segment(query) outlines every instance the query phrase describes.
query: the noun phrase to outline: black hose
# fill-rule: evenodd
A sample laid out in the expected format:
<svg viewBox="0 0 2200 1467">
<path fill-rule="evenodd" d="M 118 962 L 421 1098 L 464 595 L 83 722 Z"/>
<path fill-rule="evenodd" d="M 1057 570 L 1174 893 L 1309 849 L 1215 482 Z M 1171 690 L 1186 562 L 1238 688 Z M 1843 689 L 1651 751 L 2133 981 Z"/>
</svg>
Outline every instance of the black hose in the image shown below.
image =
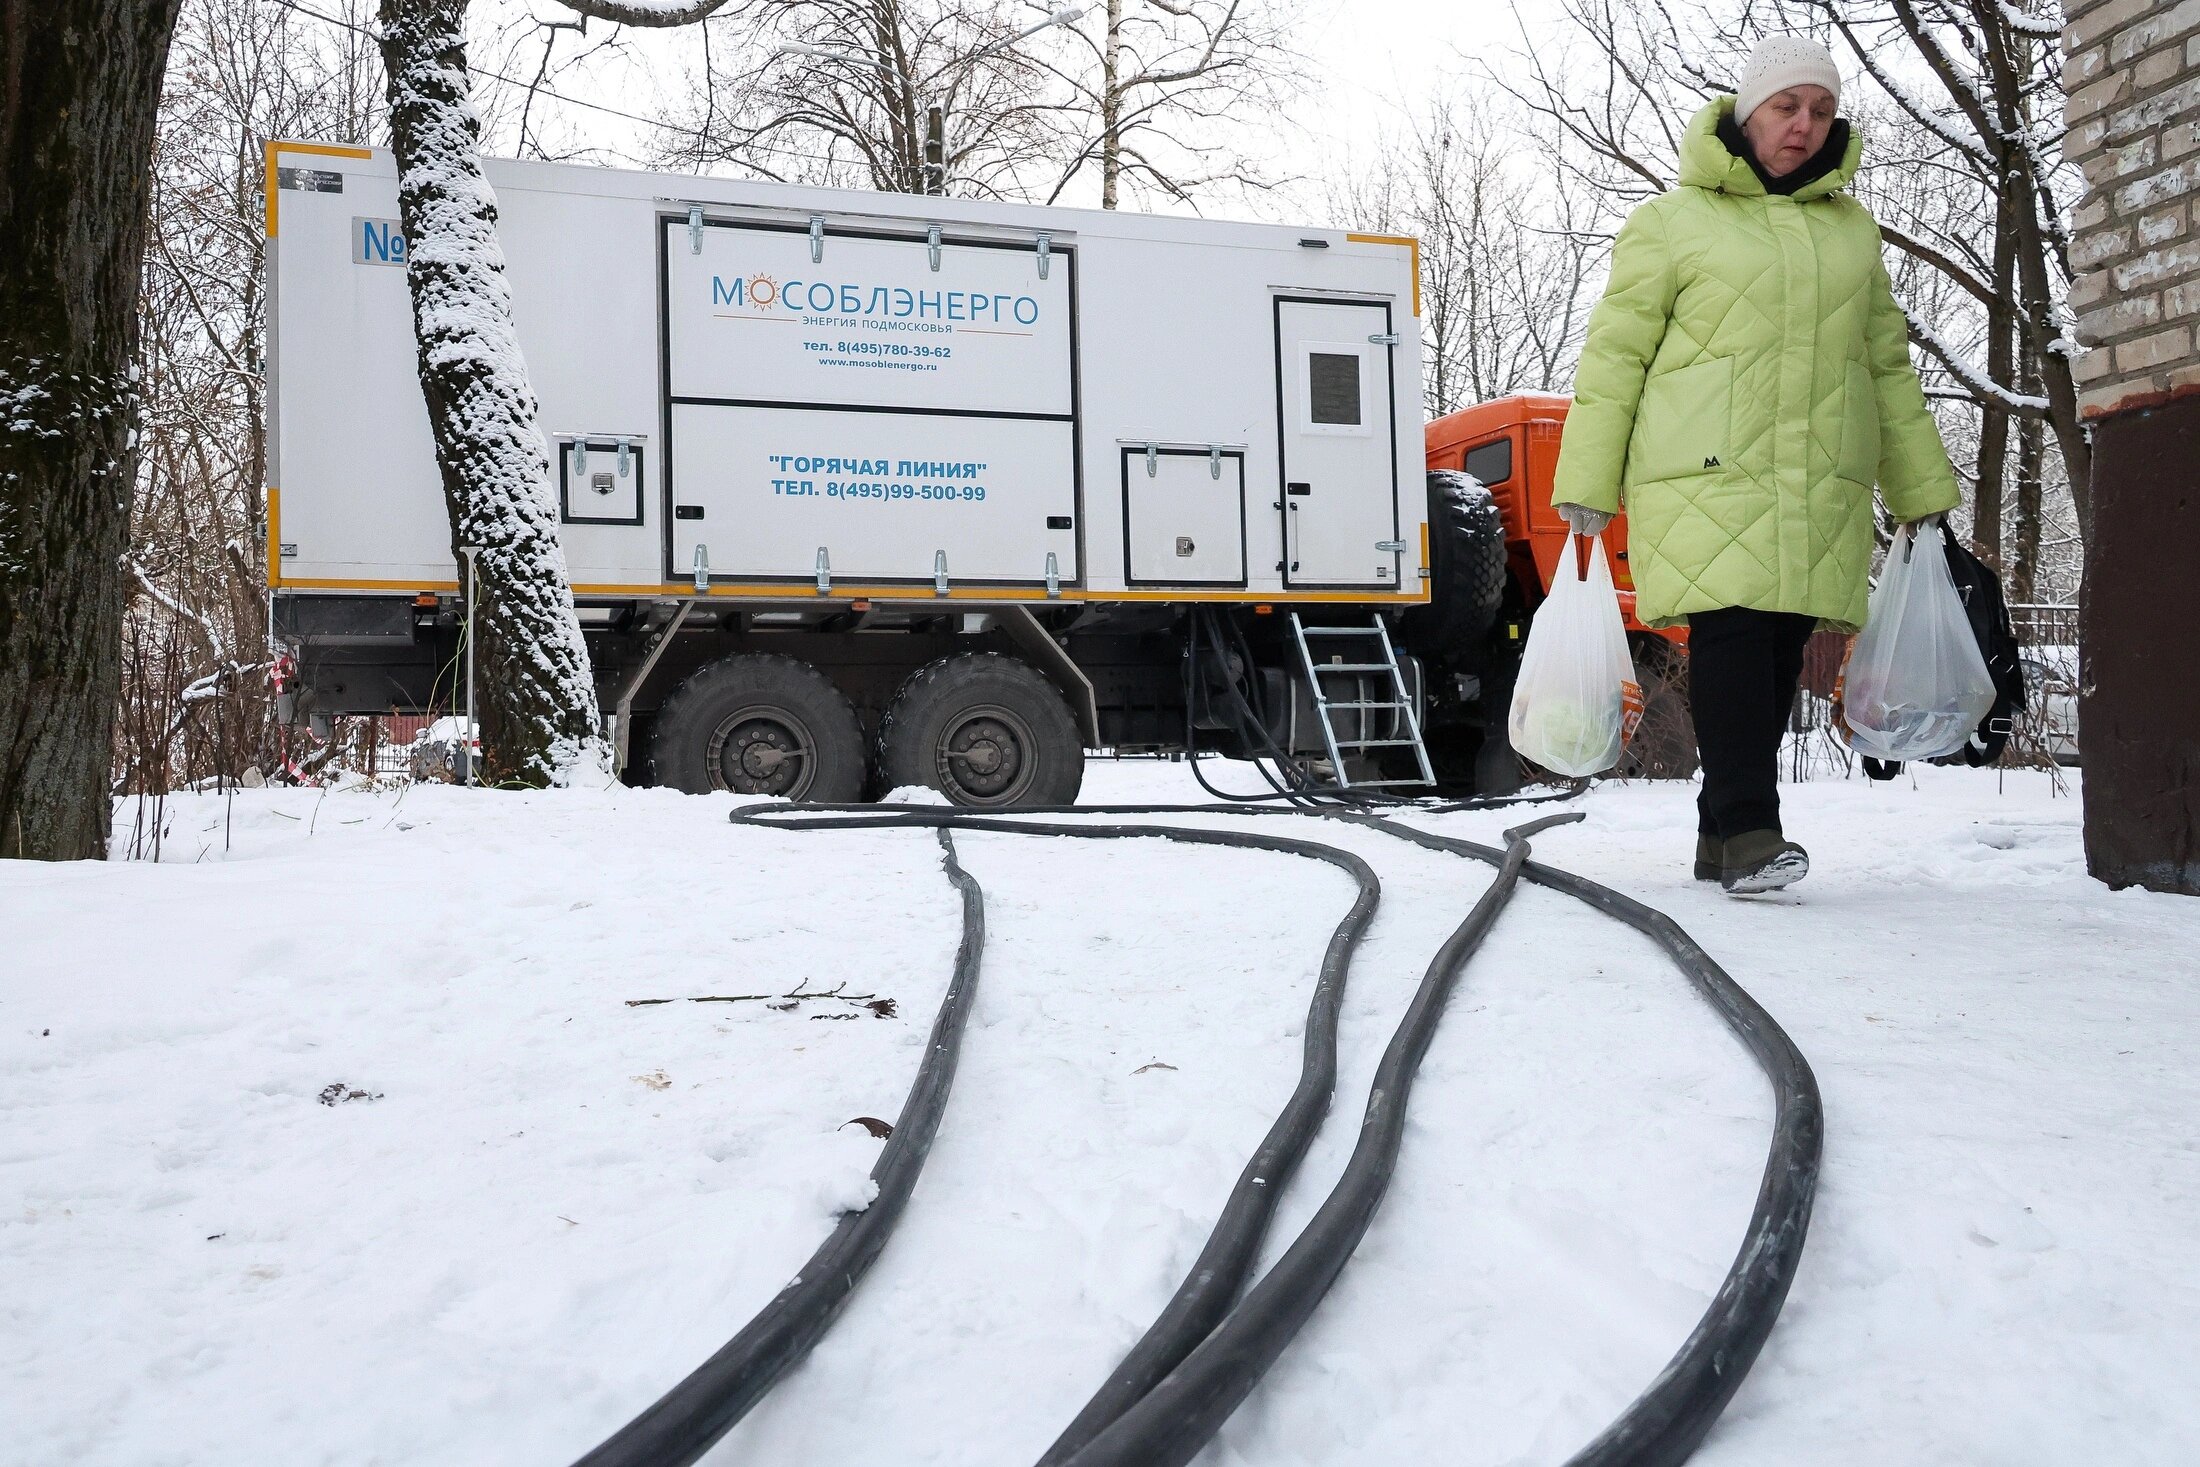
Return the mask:
<svg viewBox="0 0 2200 1467">
<path fill-rule="evenodd" d="M 1590 1444 L 1568 1460 L 1567 1467 L 1676 1467 L 1692 1455 L 1745 1378 L 1778 1318 L 1805 1244 L 1823 1152 L 1824 1121 L 1821 1098 L 1808 1061 L 1778 1023 L 1678 925 L 1665 915 L 1597 883 L 1532 861 L 1523 870 L 1528 881 L 1580 899 L 1658 942 L 1755 1058 L 1774 1088 L 1775 1118 L 1766 1167 L 1743 1244 L 1703 1317 L 1651 1386 Z M 1507 853 L 1353 812 L 1324 813 L 1430 848 L 1499 863 Z"/>
<path fill-rule="evenodd" d="M 1167 1309 L 1042 1460 L 1042 1467 L 1184 1463 L 1205 1444 L 1310 1316 L 1370 1223 L 1396 1159 L 1407 1091 L 1459 969 L 1485 935 L 1520 877 L 1586 902 L 1659 942 L 1750 1050 L 1775 1087 L 1776 1115 L 1766 1170 L 1744 1244 L 1702 1319 L 1650 1388 L 1567 1467 L 1674 1467 L 1692 1454 L 1745 1377 L 1777 1318 L 1804 1244 L 1822 1151 L 1823 1113 L 1810 1066 L 1778 1024 L 1671 919 L 1594 882 L 1527 860 L 1525 836 L 1580 814 L 1547 817 L 1506 833 L 1507 849 L 1446 838 L 1356 808 L 1160 805 L 1050 807 L 1028 813 L 1315 814 L 1498 866 L 1498 878 L 1436 956 L 1377 1073 L 1359 1145 L 1332 1195 L 1283 1257 L 1233 1311 L 1230 1306 L 1266 1232 L 1280 1188 L 1305 1152 L 1334 1081 L 1334 1026 L 1346 966 L 1380 895 L 1365 862 L 1332 846 L 1194 828 L 1047 823 L 918 806 L 886 812 L 875 806 L 749 807 L 733 812 L 735 822 L 799 829 L 933 827 L 945 845 L 949 828 L 1094 838 L 1149 837 L 1284 851 L 1344 866 L 1362 883 L 1359 899 L 1333 936 L 1310 1011 L 1300 1085 L 1239 1180 L 1205 1249 Z M 602 1456 L 655 1413 L 666 1411 L 765 1323 L 765 1314 L 671 1394 L 581 1464 L 686 1464 L 725 1431 L 813 1344 L 843 1303 L 860 1269 L 829 1299 L 807 1303 L 824 1311 L 790 1349 L 751 1368 L 764 1372 L 753 1384 L 719 1371 L 721 1400 L 690 1396 L 679 1408 L 715 1422 L 708 1435 L 666 1433 L 667 1449 L 633 1458 Z M 1429 812 L 1545 801 L 1516 798 L 1409 807 Z M 798 1307 L 801 1279 L 771 1305 Z M 951 880 L 968 883 L 948 847 Z M 966 924 L 975 884 L 965 888 Z"/>
<path fill-rule="evenodd" d="M 1301 1072 L 1291 1096 L 1242 1172 L 1196 1265 L 1163 1316 L 1190 1346 L 1229 1308 L 1259 1253 L 1279 1197 L 1317 1131 L 1335 1085 L 1337 1023 L 1349 967 L 1380 900 L 1380 881 L 1362 858 L 1335 847 L 1281 837 L 1168 826 L 1085 826 L 972 816 L 949 808 L 773 805 L 742 807 L 731 814 L 736 823 L 794 830 L 932 828 L 948 851 L 946 870 L 965 897 L 965 941 L 927 1053 L 892 1137 L 872 1174 L 880 1194 L 864 1213 L 847 1215 L 799 1276 L 712 1358 L 579 1463 L 576 1467 L 677 1467 L 694 1461 L 744 1416 L 786 1370 L 803 1358 L 830 1325 L 900 1217 L 939 1123 L 976 980 L 983 939 L 982 893 L 955 859 L 949 829 L 1092 838 L 1153 838 L 1296 855 L 1338 866 L 1356 881 L 1356 899 L 1333 933 L 1320 966 L 1305 1024 Z M 1148 1352 L 1143 1370 L 1156 1379 L 1181 1357 L 1164 1345 Z M 896 1153 L 915 1128 L 922 1139 Z"/>
<path fill-rule="evenodd" d="M 927 1051 L 892 1132 L 870 1174 L 877 1194 L 864 1211 L 844 1213 L 830 1235 L 799 1272 L 733 1339 L 637 1417 L 579 1460 L 577 1467 L 675 1467 L 695 1461 L 743 1416 L 784 1372 L 803 1359 L 844 1307 L 856 1283 L 876 1259 L 906 1207 L 943 1116 L 978 978 L 985 938 L 983 891 L 960 865 L 949 831 L 940 829 L 944 871 L 962 897 L 962 933 L 949 986 L 933 1024 Z"/>
<path fill-rule="evenodd" d="M 1181 1467 L 1203 1448 L 1297 1334 L 1335 1282 L 1370 1225 L 1396 1169 L 1411 1086 L 1462 969 L 1509 902 L 1528 854 L 1527 836 L 1551 825 L 1582 819 L 1580 811 L 1543 817 L 1506 834 L 1508 845 L 1495 880 L 1434 956 L 1376 1071 L 1356 1146 L 1338 1182 L 1306 1228 L 1228 1316 L 1193 1347 L 1177 1367 L 1074 1451 L 1063 1454 L 1061 1441 L 1041 1461 L 1047 1467 Z"/>
</svg>

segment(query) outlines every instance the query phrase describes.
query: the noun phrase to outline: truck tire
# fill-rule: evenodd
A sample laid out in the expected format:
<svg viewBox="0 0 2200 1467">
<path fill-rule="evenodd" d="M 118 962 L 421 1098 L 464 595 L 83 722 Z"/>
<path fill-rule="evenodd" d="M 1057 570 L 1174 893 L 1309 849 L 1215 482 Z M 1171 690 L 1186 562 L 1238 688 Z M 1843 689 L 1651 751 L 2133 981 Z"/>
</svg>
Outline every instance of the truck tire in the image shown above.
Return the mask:
<svg viewBox="0 0 2200 1467">
<path fill-rule="evenodd" d="M 817 670 L 791 657 L 741 653 L 701 667 L 672 691 L 658 712 L 650 739 L 651 782 L 697 794 L 720 791 L 822 802 L 848 803 L 860 799 L 867 766 L 860 723 L 847 698 Z"/>
<path fill-rule="evenodd" d="M 923 666 L 903 683 L 880 721 L 877 760 L 881 790 L 920 785 L 938 790 L 959 806 L 986 807 L 1072 804 L 1083 781 L 1084 752 L 1076 724 L 1062 695 L 1044 675 L 1021 661 L 994 652 L 951 656 Z"/>
<path fill-rule="evenodd" d="M 1406 612 L 1401 620 L 1401 640 L 1407 649 L 1425 657 L 1455 656 L 1478 647 L 1496 622 L 1506 587 L 1506 532 L 1498 506 L 1488 490 L 1462 471 L 1440 470 L 1427 472 L 1431 562 L 1431 601 Z"/>
</svg>

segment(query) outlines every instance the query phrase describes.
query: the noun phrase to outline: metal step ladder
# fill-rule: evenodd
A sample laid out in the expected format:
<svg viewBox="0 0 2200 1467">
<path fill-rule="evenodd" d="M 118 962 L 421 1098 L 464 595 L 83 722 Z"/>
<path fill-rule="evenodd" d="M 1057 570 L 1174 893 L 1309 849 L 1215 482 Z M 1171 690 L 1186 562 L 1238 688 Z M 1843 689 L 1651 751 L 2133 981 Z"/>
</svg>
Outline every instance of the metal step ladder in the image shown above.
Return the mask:
<svg viewBox="0 0 2200 1467">
<path fill-rule="evenodd" d="M 1295 610 L 1289 618 L 1338 788 L 1374 788 L 1411 785 L 1433 786 L 1435 779 L 1406 683 L 1381 615 L 1372 615 L 1367 626 L 1307 626 Z M 1344 762 L 1349 752 L 1386 747 L 1411 747 L 1421 777 L 1353 781 Z M 1340 737 L 1343 732 L 1366 735 L 1380 712 L 1394 713 L 1388 737 Z M 1392 696 L 1386 699 L 1364 697 L 1368 677 L 1386 673 Z M 1332 699 L 1325 677 L 1351 678 L 1348 695 Z M 1317 640 L 1341 653 L 1337 660 L 1318 661 L 1312 647 Z M 1339 729 L 1338 714 L 1354 715 L 1349 730 Z M 1357 646 L 1358 656 L 1347 650 Z"/>
</svg>

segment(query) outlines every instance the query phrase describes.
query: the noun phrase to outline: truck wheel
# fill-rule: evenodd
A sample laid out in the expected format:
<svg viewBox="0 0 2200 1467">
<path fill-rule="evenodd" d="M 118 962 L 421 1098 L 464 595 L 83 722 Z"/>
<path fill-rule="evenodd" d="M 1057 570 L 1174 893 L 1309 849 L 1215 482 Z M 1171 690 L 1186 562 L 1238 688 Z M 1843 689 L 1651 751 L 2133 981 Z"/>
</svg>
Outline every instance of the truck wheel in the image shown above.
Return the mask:
<svg viewBox="0 0 2200 1467">
<path fill-rule="evenodd" d="M 861 726 L 847 698 L 818 671 L 804 663 L 781 655 L 741 654 L 709 664 L 689 676 L 667 697 L 655 720 L 649 749 L 654 783 L 695 793 L 719 791 L 842 804 L 859 800 L 866 770 Z"/>
<path fill-rule="evenodd" d="M 1063 697 L 1039 671 L 1016 659 L 992 652 L 952 656 L 923 666 L 904 682 L 880 722 L 877 762 L 884 790 L 915 785 L 936 789 L 960 806 L 989 807 L 1068 804 L 1074 802 L 1082 781 L 1084 752 L 1075 722 Z"/>
<path fill-rule="evenodd" d="M 1498 506 L 1488 490 L 1462 472 L 1448 470 L 1427 472 L 1430 547 L 1431 598 L 1428 605 L 1407 610 L 1400 620 L 1401 640 L 1407 649 L 1425 657 L 1455 656 L 1479 647 L 1495 623 L 1507 585 L 1506 532 Z"/>
</svg>

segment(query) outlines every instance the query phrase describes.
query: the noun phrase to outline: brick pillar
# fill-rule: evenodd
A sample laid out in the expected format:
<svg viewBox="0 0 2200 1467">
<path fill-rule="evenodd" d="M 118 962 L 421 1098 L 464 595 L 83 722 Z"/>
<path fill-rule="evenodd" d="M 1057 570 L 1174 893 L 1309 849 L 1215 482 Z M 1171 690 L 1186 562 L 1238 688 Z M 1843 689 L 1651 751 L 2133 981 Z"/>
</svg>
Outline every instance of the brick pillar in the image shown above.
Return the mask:
<svg viewBox="0 0 2200 1467">
<path fill-rule="evenodd" d="M 2089 870 L 2104 882 L 2200 895 L 2200 503 L 2200 111 L 2200 0 L 2065 0 L 2066 155 L 2083 168 L 2088 186 L 2074 217 L 2071 302 L 2083 351 L 2075 365 L 2081 408 L 2095 440 L 2080 630 L 2086 846 Z"/>
</svg>

